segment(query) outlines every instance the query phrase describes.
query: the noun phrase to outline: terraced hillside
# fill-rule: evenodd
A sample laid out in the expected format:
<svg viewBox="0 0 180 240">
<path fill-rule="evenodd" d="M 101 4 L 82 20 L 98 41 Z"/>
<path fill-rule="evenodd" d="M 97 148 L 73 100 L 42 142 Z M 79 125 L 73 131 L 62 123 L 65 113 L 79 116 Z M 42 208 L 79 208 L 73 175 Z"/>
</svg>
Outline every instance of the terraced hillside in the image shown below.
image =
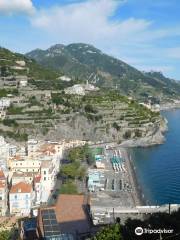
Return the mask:
<svg viewBox="0 0 180 240">
<path fill-rule="evenodd" d="M 151 111 L 126 97 L 119 95 L 116 91 L 93 93 L 84 96 L 72 95 L 67 95 L 62 92 L 52 92 L 48 99 L 44 96 L 42 90 L 38 98 L 38 92 L 34 92 L 35 96 L 29 96 L 21 107 L 11 106 L 8 110 L 8 114 L 5 120 L 1 124 L 1 131 L 4 131 L 4 125 L 6 125 L 6 134 L 11 135 L 10 132 L 13 134 L 18 133 L 23 136 L 25 135 L 36 136 L 40 138 L 53 139 L 81 139 L 95 141 L 105 141 L 109 142 L 114 141 L 119 143 L 125 140 L 143 138 L 149 135 L 153 135 L 157 131 L 159 131 L 161 125 L 164 121 L 159 114 Z"/>
</svg>

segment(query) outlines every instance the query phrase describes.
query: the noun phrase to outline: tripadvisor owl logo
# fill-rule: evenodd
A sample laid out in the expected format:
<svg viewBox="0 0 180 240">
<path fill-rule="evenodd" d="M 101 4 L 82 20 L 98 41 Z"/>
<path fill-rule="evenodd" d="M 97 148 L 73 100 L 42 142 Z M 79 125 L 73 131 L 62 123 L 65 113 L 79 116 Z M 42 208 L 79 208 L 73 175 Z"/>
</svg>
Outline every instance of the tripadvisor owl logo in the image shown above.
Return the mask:
<svg viewBox="0 0 180 240">
<path fill-rule="evenodd" d="M 139 236 L 143 234 L 143 228 L 141 227 L 137 227 L 135 230 L 135 234 Z"/>
</svg>

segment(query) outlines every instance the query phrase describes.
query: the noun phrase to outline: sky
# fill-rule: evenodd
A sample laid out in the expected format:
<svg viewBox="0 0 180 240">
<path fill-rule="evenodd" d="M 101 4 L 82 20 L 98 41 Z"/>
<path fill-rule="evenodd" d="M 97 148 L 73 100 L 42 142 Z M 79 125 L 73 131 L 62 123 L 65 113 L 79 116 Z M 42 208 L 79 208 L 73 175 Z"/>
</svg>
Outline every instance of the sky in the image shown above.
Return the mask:
<svg viewBox="0 0 180 240">
<path fill-rule="evenodd" d="M 0 46 L 5 47 L 15 52 L 25 53 L 37 48 L 46 49 L 53 45 L 58 43 L 65 44 L 75 43 L 79 42 L 92 44 L 106 53 L 110 55 L 118 58 L 143 71 L 160 71 L 169 77 L 180 81 L 180 69 L 179 65 L 180 61 L 180 0 L 0 0 Z"/>
</svg>

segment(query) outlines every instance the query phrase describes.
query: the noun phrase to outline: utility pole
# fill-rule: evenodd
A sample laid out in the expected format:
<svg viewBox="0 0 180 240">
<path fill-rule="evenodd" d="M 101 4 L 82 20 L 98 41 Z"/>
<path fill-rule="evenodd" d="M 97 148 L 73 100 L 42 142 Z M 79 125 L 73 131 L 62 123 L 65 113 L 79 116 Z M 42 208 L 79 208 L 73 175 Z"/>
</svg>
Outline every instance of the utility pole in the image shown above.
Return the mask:
<svg viewBox="0 0 180 240">
<path fill-rule="evenodd" d="M 169 202 L 169 216 L 171 213 L 171 204 Z"/>
</svg>

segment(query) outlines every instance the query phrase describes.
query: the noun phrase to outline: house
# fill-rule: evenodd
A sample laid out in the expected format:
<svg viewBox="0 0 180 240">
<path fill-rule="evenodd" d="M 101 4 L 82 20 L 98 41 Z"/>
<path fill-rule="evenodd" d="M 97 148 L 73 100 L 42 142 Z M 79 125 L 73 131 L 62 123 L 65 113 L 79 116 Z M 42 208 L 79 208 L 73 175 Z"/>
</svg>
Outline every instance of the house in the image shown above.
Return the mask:
<svg viewBox="0 0 180 240">
<path fill-rule="evenodd" d="M 0 216 L 5 216 L 7 209 L 7 180 L 5 176 L 3 171 L 0 168 Z"/>
<path fill-rule="evenodd" d="M 34 198 L 34 194 L 33 190 L 32 185 L 24 182 L 20 182 L 12 186 L 10 190 L 9 197 L 10 213 L 11 215 L 22 216 L 29 216 L 31 211 L 31 208 L 33 204 Z"/>
<path fill-rule="evenodd" d="M 20 182 L 25 182 L 31 184 L 32 184 L 32 183 L 34 179 L 34 173 L 26 172 L 28 173 L 20 172 L 14 172 L 12 175 L 11 181 L 12 185 L 14 185 Z"/>
</svg>

